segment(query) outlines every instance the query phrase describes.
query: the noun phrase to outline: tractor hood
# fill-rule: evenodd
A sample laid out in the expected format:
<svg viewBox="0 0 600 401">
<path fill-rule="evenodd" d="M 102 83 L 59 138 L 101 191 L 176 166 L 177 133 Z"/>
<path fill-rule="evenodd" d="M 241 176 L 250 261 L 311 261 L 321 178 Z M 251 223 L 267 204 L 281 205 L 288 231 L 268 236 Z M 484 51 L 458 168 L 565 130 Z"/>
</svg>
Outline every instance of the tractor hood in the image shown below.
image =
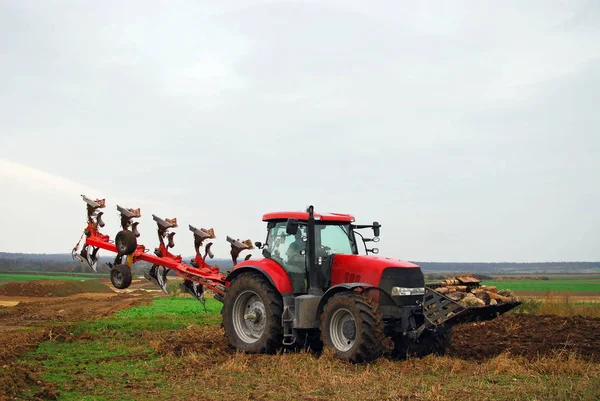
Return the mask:
<svg viewBox="0 0 600 401">
<path fill-rule="evenodd" d="M 388 258 L 374 256 L 360 255 L 350 255 L 336 254 L 333 259 L 331 278 L 331 285 L 346 283 L 359 282 L 368 283 L 378 287 L 379 285 L 383 270 L 388 268 L 407 269 L 421 269 L 418 265 L 409 262 Z"/>
</svg>

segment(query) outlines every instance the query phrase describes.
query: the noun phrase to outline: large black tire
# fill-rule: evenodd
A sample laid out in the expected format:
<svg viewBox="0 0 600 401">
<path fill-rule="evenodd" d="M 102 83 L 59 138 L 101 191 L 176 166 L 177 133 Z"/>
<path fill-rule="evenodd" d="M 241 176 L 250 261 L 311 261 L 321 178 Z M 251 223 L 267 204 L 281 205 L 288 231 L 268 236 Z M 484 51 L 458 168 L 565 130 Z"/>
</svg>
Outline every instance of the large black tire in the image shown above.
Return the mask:
<svg viewBox="0 0 600 401">
<path fill-rule="evenodd" d="M 132 231 L 126 230 L 122 230 L 115 236 L 115 245 L 117 249 L 118 254 L 123 255 L 127 255 L 132 254 L 136 250 L 137 244 L 137 239 L 135 235 Z"/>
<path fill-rule="evenodd" d="M 359 293 L 352 292 L 336 294 L 328 301 L 321 316 L 321 333 L 324 346 L 334 351 L 335 357 L 357 363 L 364 362 L 370 362 L 380 357 L 383 352 L 384 324 L 379 304 Z"/>
<path fill-rule="evenodd" d="M 110 275 L 111 282 L 115 288 L 120 289 L 124 289 L 128 288 L 131 284 L 132 280 L 132 276 L 131 269 L 127 265 L 123 264 L 118 264 L 113 266 L 111 270 Z"/>
<path fill-rule="evenodd" d="M 283 302 L 280 294 L 267 280 L 261 273 L 244 273 L 233 280 L 225 298 L 223 310 L 223 325 L 226 336 L 232 346 L 249 353 L 274 353 L 281 349 L 283 336 L 282 324 Z"/>
<path fill-rule="evenodd" d="M 451 342 L 451 328 L 446 329 L 439 329 L 435 332 L 431 331 L 426 331 L 416 340 L 411 340 L 401 335 L 401 334 L 394 338 L 394 349 L 393 356 L 397 358 L 423 357 L 430 354 L 440 355 L 444 355 Z"/>
</svg>

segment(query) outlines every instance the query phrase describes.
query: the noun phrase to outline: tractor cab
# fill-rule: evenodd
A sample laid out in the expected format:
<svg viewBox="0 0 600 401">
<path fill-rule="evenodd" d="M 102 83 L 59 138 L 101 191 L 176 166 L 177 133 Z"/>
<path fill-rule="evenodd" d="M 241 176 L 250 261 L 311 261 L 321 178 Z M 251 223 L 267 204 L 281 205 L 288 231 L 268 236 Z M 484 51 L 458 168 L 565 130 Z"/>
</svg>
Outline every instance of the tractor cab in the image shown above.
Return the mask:
<svg viewBox="0 0 600 401">
<path fill-rule="evenodd" d="M 331 271 L 334 255 L 358 255 L 359 250 L 354 229 L 358 228 L 375 227 L 379 228 L 379 224 L 375 222 L 373 226 L 354 226 L 354 217 L 348 214 L 313 214 L 314 220 L 313 228 L 309 229 L 309 221 L 310 217 L 308 212 L 278 212 L 263 215 L 263 221 L 267 221 L 267 237 L 264 245 L 260 244 L 263 250 L 263 256 L 274 261 L 284 269 L 290 278 L 294 294 L 308 293 L 310 281 L 309 277 L 310 265 L 314 264 L 315 282 L 318 282 L 318 288 L 328 288 L 331 284 Z M 314 237 L 314 263 L 310 260 L 310 236 Z M 376 253 L 377 249 L 369 249 L 365 246 L 368 252 Z"/>
</svg>

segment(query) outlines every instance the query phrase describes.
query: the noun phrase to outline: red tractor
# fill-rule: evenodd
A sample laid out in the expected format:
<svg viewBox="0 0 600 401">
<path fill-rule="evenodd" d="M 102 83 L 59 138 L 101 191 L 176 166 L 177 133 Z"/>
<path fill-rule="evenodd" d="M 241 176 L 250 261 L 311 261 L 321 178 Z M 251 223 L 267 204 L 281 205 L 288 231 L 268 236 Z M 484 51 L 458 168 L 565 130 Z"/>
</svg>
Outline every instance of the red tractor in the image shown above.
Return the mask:
<svg viewBox="0 0 600 401">
<path fill-rule="evenodd" d="M 252 243 L 236 241 L 230 238 L 234 268 L 225 276 L 205 262 L 206 256 L 210 252 L 208 243 L 204 257 L 199 251 L 203 240 L 215 237 L 213 231 L 189 227 L 195 236 L 196 257 L 190 266 L 181 262 L 181 257 L 172 255 L 168 249 L 173 247 L 173 236 L 166 231 L 176 225 L 176 220 L 163 220 L 154 216 L 159 226 L 160 247 L 151 256 L 136 240 L 135 223 L 131 224 L 131 218 L 140 216 L 139 210 L 120 208 L 123 230 L 117 235 L 115 244 L 97 231 L 96 217 L 103 201 L 97 201 L 90 207 L 88 200 L 88 223 L 86 244 L 79 259 L 93 267 L 98 248 L 106 249 L 118 253 L 112 269 L 120 279 L 112 282 L 122 287 L 122 276 L 131 283 L 129 267 L 137 260 L 148 260 L 153 266 L 147 277 L 165 290 L 166 274 L 170 268 L 185 279 L 181 287 L 200 300 L 205 287 L 215 292 L 215 298 L 223 302 L 223 328 L 232 346 L 250 353 L 273 353 L 287 347 L 310 348 L 317 351 L 325 347 L 333 350 L 337 357 L 355 362 L 369 362 L 383 354 L 386 337 L 393 342 L 392 354 L 400 357 L 425 355 L 431 353 L 443 354 L 450 340 L 451 328 L 454 324 L 474 319 L 491 319 L 517 306 L 517 301 L 482 307 L 464 307 L 448 297 L 425 286 L 423 273 L 417 264 L 369 255 L 378 253 L 377 248 L 369 248 L 369 243 L 379 241 L 381 224 L 357 225 L 350 214 L 315 214 L 311 205 L 306 212 L 282 212 L 265 214 L 262 220 L 267 222 L 267 237 L 265 243 L 254 243 L 262 252 L 263 258 L 236 263 L 240 251 L 252 248 Z M 374 237 L 367 238 L 359 232 L 371 228 Z M 368 255 L 359 255 L 359 240 L 363 243 Z M 169 244 L 164 243 L 163 238 L 168 238 Z"/>
</svg>

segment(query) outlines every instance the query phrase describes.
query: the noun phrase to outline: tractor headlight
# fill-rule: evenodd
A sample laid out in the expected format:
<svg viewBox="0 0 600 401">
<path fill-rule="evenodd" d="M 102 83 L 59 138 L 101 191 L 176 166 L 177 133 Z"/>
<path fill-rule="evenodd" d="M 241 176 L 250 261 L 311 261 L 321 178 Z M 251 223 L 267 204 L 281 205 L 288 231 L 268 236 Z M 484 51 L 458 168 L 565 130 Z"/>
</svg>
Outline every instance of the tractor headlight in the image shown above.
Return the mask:
<svg viewBox="0 0 600 401">
<path fill-rule="evenodd" d="M 424 295 L 425 291 L 424 287 L 413 288 L 397 287 L 392 287 L 391 295 L 394 296 L 403 296 L 420 295 Z"/>
</svg>

